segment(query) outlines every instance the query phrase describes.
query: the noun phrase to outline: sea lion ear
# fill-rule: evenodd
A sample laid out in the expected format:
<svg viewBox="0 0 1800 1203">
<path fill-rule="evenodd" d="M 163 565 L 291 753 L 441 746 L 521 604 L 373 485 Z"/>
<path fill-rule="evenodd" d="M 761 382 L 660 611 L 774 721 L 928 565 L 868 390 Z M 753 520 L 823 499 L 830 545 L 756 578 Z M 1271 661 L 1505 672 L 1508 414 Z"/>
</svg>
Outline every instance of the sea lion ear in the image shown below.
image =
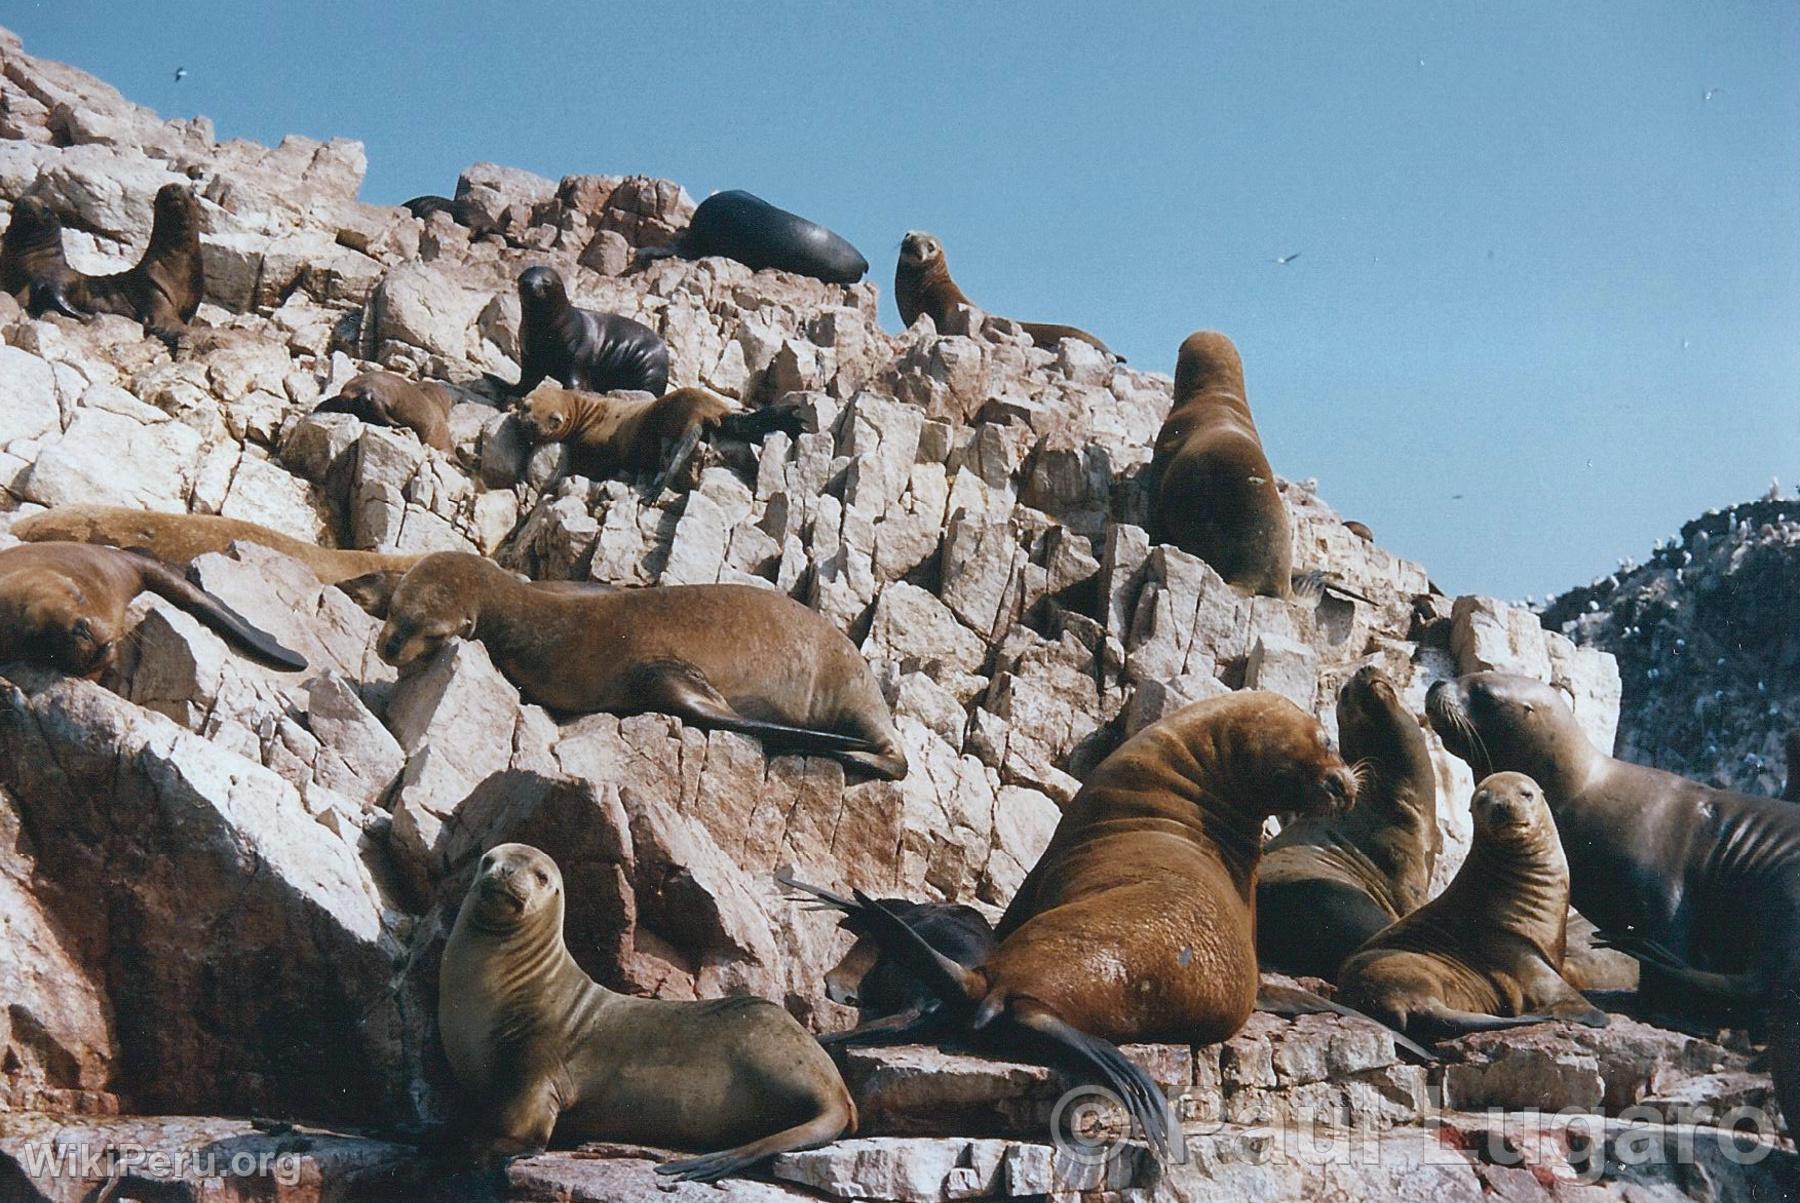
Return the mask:
<svg viewBox="0 0 1800 1203">
<path fill-rule="evenodd" d="M 395 589 L 404 573 L 396 571 L 377 571 L 337 582 L 336 587 L 350 597 L 356 604 L 374 617 L 385 618 Z"/>
<path fill-rule="evenodd" d="M 462 639 L 469 640 L 475 638 L 479 618 L 478 614 L 471 614 L 467 619 L 458 634 Z"/>
</svg>

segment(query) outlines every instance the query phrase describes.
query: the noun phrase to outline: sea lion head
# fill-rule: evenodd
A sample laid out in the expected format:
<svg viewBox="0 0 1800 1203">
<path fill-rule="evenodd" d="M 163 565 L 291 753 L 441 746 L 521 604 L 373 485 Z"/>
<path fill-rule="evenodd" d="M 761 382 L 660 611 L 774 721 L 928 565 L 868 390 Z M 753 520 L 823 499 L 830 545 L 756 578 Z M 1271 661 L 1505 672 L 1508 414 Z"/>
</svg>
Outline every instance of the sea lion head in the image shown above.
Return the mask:
<svg viewBox="0 0 1800 1203">
<path fill-rule="evenodd" d="M 560 930 L 563 889 L 562 874 L 553 860 L 543 851 L 521 843 L 505 843 L 492 848 L 482 856 L 462 908 L 479 927 L 492 931 L 509 931 L 538 923 L 549 917 L 555 920 L 556 930 Z"/>
<path fill-rule="evenodd" d="M 465 569 L 464 561 L 480 559 L 463 553 L 441 552 L 427 556 L 401 578 L 387 604 L 387 616 L 377 640 L 377 653 L 384 662 L 400 668 L 431 657 L 449 638 L 474 638 L 480 616 L 480 586 Z"/>
<path fill-rule="evenodd" d="M 920 269 L 944 259 L 944 251 L 941 241 L 935 236 L 927 232 L 915 230 L 907 232 L 900 245 L 899 258 L 901 263 L 909 267 Z"/>
<path fill-rule="evenodd" d="M 1216 712 L 1220 726 L 1206 732 L 1234 793 L 1257 799 L 1259 812 L 1328 816 L 1346 813 L 1356 801 L 1357 781 L 1316 718 L 1285 698 L 1271 693 L 1252 692 L 1228 695 L 1216 701 L 1227 703 L 1227 708 Z M 1204 701 L 1188 709 L 1210 706 Z"/>
<path fill-rule="evenodd" d="M 170 182 L 159 189 L 154 200 L 153 241 L 163 237 L 198 237 L 201 225 L 201 208 L 190 187 Z"/>
<path fill-rule="evenodd" d="M 569 304 L 566 288 L 561 277 L 554 269 L 540 265 L 526 269 L 518 278 L 518 290 L 522 306 L 536 310 L 565 308 Z"/>
<path fill-rule="evenodd" d="M 18 576 L 12 582 L 16 594 L 0 605 L 0 621 L 5 623 L 16 647 L 26 652 L 26 658 L 75 676 L 92 677 L 106 669 L 114 660 L 118 632 L 107 618 L 93 613 L 86 596 L 75 582 L 59 574 L 46 572 L 27 578 L 23 592 L 16 592 Z"/>
<path fill-rule="evenodd" d="M 1568 754 L 1587 744 L 1575 722 L 1566 694 L 1556 687 L 1528 677 L 1489 671 L 1437 682 L 1426 694 L 1427 718 L 1447 749 L 1482 775 L 1508 770 L 1526 773 L 1540 782 L 1554 779 L 1567 765 Z"/>
<path fill-rule="evenodd" d="M 12 208 L 5 240 L 12 245 L 24 245 L 60 234 L 61 222 L 49 203 L 37 196 L 26 196 L 15 202 Z"/>
<path fill-rule="evenodd" d="M 560 388 L 540 386 L 522 400 L 515 412 L 521 426 L 529 439 L 535 443 L 559 441 L 569 434 L 574 417 L 568 392 Z"/>
<path fill-rule="evenodd" d="M 1340 745 L 1347 749 L 1354 747 L 1360 755 L 1380 755 L 1396 751 L 1407 735 L 1417 728 L 1417 720 L 1403 702 L 1393 681 L 1383 670 L 1374 665 L 1365 665 L 1344 682 L 1337 695 L 1336 712 Z"/>
<path fill-rule="evenodd" d="M 1479 783 L 1471 799 L 1471 812 L 1477 839 L 1514 843 L 1526 840 L 1552 822 L 1543 791 L 1532 778 L 1522 773 L 1502 772 L 1487 777 Z"/>
<path fill-rule="evenodd" d="M 1174 394 L 1178 399 L 1202 390 L 1216 388 L 1228 389 L 1241 395 L 1243 391 L 1243 367 L 1239 352 L 1229 337 L 1217 331 L 1198 331 L 1188 336 L 1180 346 L 1174 380 Z"/>
</svg>

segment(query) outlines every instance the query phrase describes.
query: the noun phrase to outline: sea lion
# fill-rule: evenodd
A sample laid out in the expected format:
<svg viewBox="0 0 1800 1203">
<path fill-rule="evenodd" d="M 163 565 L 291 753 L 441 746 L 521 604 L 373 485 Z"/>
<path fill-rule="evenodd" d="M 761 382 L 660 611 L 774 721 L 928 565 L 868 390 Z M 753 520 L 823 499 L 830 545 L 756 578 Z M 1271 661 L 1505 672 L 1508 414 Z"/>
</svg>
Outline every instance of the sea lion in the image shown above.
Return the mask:
<svg viewBox="0 0 1800 1203">
<path fill-rule="evenodd" d="M 676 473 L 706 432 L 716 430 L 726 436 L 756 442 L 777 428 L 796 436 L 804 428 L 796 411 L 775 406 L 744 413 L 733 401 L 702 387 L 683 387 L 655 397 L 577 392 L 544 383 L 533 390 L 516 410 L 522 428 L 533 442 L 563 442 L 571 445 L 573 471 L 599 480 L 627 473 L 643 473 L 661 467 L 663 480 Z"/>
<path fill-rule="evenodd" d="M 562 277 L 551 268 L 535 265 L 519 276 L 521 377 L 512 394 L 526 395 L 546 378 L 554 378 L 567 387 L 588 392 L 643 391 L 660 396 L 667 388 L 669 357 L 665 342 L 649 327 L 626 317 L 577 308 L 571 304 Z"/>
<path fill-rule="evenodd" d="M 1120 1042 L 1216 1043 L 1235 1034 L 1251 1014 L 1258 997 L 1254 888 L 1265 818 L 1275 813 L 1338 814 L 1353 805 L 1357 783 L 1314 717 L 1273 692 L 1241 691 L 1191 704 L 1132 736 L 1097 767 L 1065 810 L 1051 841 L 995 929 L 1001 944 L 979 969 L 967 969 L 935 950 L 888 909 L 857 891 L 876 933 L 971 1026 L 1050 1053 L 1097 1074 L 1116 1092 L 1153 1148 L 1165 1148 L 1171 1121 L 1162 1092 L 1115 1047 Z"/>
<path fill-rule="evenodd" d="M 402 202 L 400 206 L 410 212 L 413 217 L 425 222 L 435 213 L 446 213 L 455 219 L 455 206 L 451 199 L 440 195 L 426 194 Z"/>
<path fill-rule="evenodd" d="M 509 842 L 484 854 L 442 954 L 438 1008 L 442 1044 L 455 1078 L 476 1103 L 480 1155 L 485 1162 L 543 1149 L 551 1142 L 623 1141 L 715 1153 L 659 1165 L 657 1173 L 678 1180 L 714 1180 L 781 1152 L 816 1147 L 855 1129 L 855 1105 L 830 1058 L 795 1019 L 775 1003 L 754 996 L 683 1002 L 632 997 L 607 990 L 585 974 L 564 945 L 564 882 L 554 859 L 536 848 Z"/>
<path fill-rule="evenodd" d="M 1786 777 L 1784 789 L 1781 796 L 1784 800 L 1800 802 L 1800 728 L 1789 731 L 1784 743 Z"/>
<path fill-rule="evenodd" d="M 49 205 L 39 197 L 26 196 L 14 203 L 5 236 L 0 241 L 0 290 L 15 296 L 33 317 L 52 311 L 77 319 L 86 316 L 74 308 L 68 292 L 81 276 L 67 261 L 62 241 L 63 225 Z"/>
<path fill-rule="evenodd" d="M 1149 476 L 1149 533 L 1153 542 L 1172 544 L 1206 561 L 1229 583 L 1248 593 L 1288 598 L 1293 592 L 1292 551 L 1288 515 L 1246 401 L 1241 359 L 1231 340 L 1218 332 L 1204 331 L 1190 335 L 1181 345 L 1175 374 L 1173 406 L 1156 440 Z"/>
<path fill-rule="evenodd" d="M 640 249 L 633 260 L 637 268 L 660 258 L 675 257 L 692 260 L 716 255 L 740 262 L 755 270 L 774 269 L 812 277 L 832 284 L 856 284 L 868 270 L 868 262 L 846 239 L 821 225 L 779 208 L 747 191 L 733 190 L 714 194 L 698 204 L 691 221 L 670 247 Z"/>
<path fill-rule="evenodd" d="M 1374 537 L 1371 528 L 1361 521 L 1349 520 L 1344 523 L 1344 528 L 1366 542 L 1374 542 Z"/>
<path fill-rule="evenodd" d="M 414 382 L 391 372 L 371 371 L 358 374 L 345 382 L 335 397 L 322 400 L 313 411 L 317 413 L 348 413 L 366 422 L 412 430 L 424 445 L 447 452 L 452 450 L 448 419 L 456 399 L 444 385 L 433 381 Z"/>
<path fill-rule="evenodd" d="M 1440 838 L 1436 818 L 1436 780 L 1423 730 L 1387 675 L 1375 666 L 1364 666 L 1339 691 L 1336 708 L 1341 753 L 1359 777 L 1356 806 L 1344 816 L 1296 819 L 1265 845 L 1257 889 L 1257 947 L 1262 967 L 1335 981 L 1342 961 L 1376 934 L 1426 901 Z"/>
<path fill-rule="evenodd" d="M 94 544 L 144 550 L 163 563 L 182 570 L 202 554 L 226 552 L 235 541 L 258 544 L 294 558 L 305 564 L 323 584 L 336 584 L 370 573 L 403 573 L 424 557 L 417 555 L 394 555 L 366 551 L 323 548 L 277 531 L 239 519 L 201 514 L 175 514 L 99 505 L 59 506 L 18 520 L 10 530 L 17 538 L 31 543 L 51 541 Z"/>
<path fill-rule="evenodd" d="M 449 637 L 480 639 L 496 665 L 531 701 L 562 712 L 668 713 L 700 726 L 736 731 L 800 751 L 830 755 L 882 778 L 899 779 L 907 770 L 906 756 L 875 676 L 849 639 L 814 611 L 775 590 L 734 584 L 647 587 L 610 593 L 538 591 L 481 556 L 442 551 L 427 556 L 395 585 L 376 650 L 383 660 L 400 668 L 430 656 Z"/>
<path fill-rule="evenodd" d="M 894 297 L 903 322 L 910 327 L 920 314 L 929 314 L 939 331 L 945 328 L 956 305 L 974 306 L 949 274 L 944 249 L 939 239 L 924 231 L 909 231 L 902 240 L 896 268 Z M 1072 326 L 1020 321 L 1019 325 L 1040 349 L 1055 350 L 1062 339 L 1074 339 L 1088 344 L 1119 361 L 1124 360 L 1095 336 Z"/>
<path fill-rule="evenodd" d="M 1768 1008 L 1777 1035 L 1771 1046 L 1777 1096 L 1789 1121 L 1800 1114 L 1800 1032 L 1795 1031 L 1800 980 L 1800 809 L 1785 801 L 1711 788 L 1677 775 L 1611 758 L 1588 741 L 1559 689 L 1529 678 L 1492 671 L 1436 683 L 1427 695 L 1427 715 L 1448 750 L 1482 771 L 1519 771 L 1540 782 L 1571 867 L 1573 905 L 1599 928 L 1608 943 L 1634 954 L 1692 988 L 1754 1001 Z"/>
<path fill-rule="evenodd" d="M 96 676 L 111 665 L 125 630 L 126 608 L 140 592 L 154 592 L 187 611 L 235 646 L 262 661 L 287 671 L 304 671 L 308 662 L 212 595 L 196 588 L 154 558 L 114 548 L 74 543 L 26 543 L 0 550 L 0 663 L 21 660 L 50 666 L 76 676 Z"/>
<path fill-rule="evenodd" d="M 1481 781 L 1470 800 L 1475 833 L 1470 853 L 1444 892 L 1371 938 L 1341 965 L 1339 999 L 1423 1039 L 1439 1039 L 1560 1019 L 1603 1028 L 1608 1020 L 1562 975 L 1570 888 L 1569 867 L 1541 788 L 1524 773 L 1498 773 Z"/>
<path fill-rule="evenodd" d="M 171 183 L 159 189 L 154 200 L 154 219 L 148 245 L 138 264 L 124 272 L 100 277 L 83 276 L 72 285 L 69 295 L 75 309 L 87 314 L 110 313 L 134 318 L 143 324 L 146 333 L 171 344 L 192 320 L 204 295 L 204 271 L 200 244 L 201 208 L 189 186 Z"/>
</svg>

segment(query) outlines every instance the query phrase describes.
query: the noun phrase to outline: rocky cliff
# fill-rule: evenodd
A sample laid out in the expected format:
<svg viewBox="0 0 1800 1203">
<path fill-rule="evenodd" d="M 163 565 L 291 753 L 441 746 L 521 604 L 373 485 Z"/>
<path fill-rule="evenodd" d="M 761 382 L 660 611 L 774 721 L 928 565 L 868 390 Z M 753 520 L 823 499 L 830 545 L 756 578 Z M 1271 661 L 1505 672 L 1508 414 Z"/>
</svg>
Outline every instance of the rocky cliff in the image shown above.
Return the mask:
<svg viewBox="0 0 1800 1203">
<path fill-rule="evenodd" d="M 306 674 L 278 674 L 240 658 L 182 611 L 146 597 L 128 655 L 99 683 L 12 666 L 0 671 L 0 925 L 0 1197 L 73 1199 L 106 1179 L 43 1170 L 45 1150 L 138 1148 L 175 1157 L 176 1169 L 135 1166 L 125 1178 L 153 1198 L 396 1198 L 424 1169 L 400 1138 L 450 1114 L 454 1101 L 434 1032 L 436 958 L 476 855 L 502 839 L 551 849 L 569 882 L 569 946 L 596 979 L 667 999 L 759 992 L 820 1029 L 849 1022 L 820 983 L 848 937 L 781 897 L 770 876 L 781 865 L 824 884 L 1002 907 L 1038 853 L 1084 773 L 1124 736 L 1185 702 L 1237 687 L 1273 688 L 1331 721 L 1336 685 L 1363 662 L 1382 663 L 1416 707 L 1440 676 L 1499 665 L 1566 683 L 1595 739 L 1611 744 L 1620 702 L 1615 661 L 1492 599 L 1437 595 L 1422 569 L 1353 534 L 1306 483 L 1285 482 L 1299 570 L 1323 570 L 1365 600 L 1243 598 L 1196 558 L 1146 539 L 1140 479 L 1171 395 L 1168 377 L 1117 365 L 1081 342 L 1038 351 L 1013 323 L 967 311 L 948 329 L 882 330 L 872 283 L 843 288 L 718 260 L 668 261 L 624 275 L 632 248 L 666 244 L 694 207 L 674 182 L 594 174 L 551 180 L 484 163 L 456 180 L 455 212 L 428 219 L 358 201 L 364 154 L 354 142 L 219 143 L 205 119 L 166 122 L 85 74 L 28 55 L 0 40 L 0 209 L 29 192 L 48 196 L 70 224 L 70 260 L 89 272 L 130 263 L 143 248 L 158 186 L 190 181 L 203 202 L 207 300 L 174 354 L 122 318 L 33 320 L 0 302 L 0 526 L 47 505 L 94 501 L 247 518 L 322 544 L 391 550 L 474 549 L 532 577 L 632 585 L 733 580 L 791 592 L 850 634 L 885 684 L 913 767 L 903 782 L 848 781 L 835 761 L 766 755 L 754 741 L 657 716 L 560 718 L 523 702 L 477 643 L 452 642 L 422 671 L 399 680 L 372 652 L 376 621 L 292 560 L 250 545 L 196 562 L 199 581 L 311 661 Z M 1059 1078 L 1039 1069 L 906 1049 L 853 1054 L 846 1066 L 864 1116 L 863 1138 L 778 1162 L 775 1181 L 732 1184 L 726 1197 L 920 1199 L 998 1197 L 1294 1198 L 1419 1193 L 1572 1199 L 1586 1158 L 1631 1134 L 1624 1107 L 1761 1098 L 1743 1051 L 1639 1026 L 1471 1042 L 1435 1070 L 1401 1064 L 1387 1039 L 1342 1020 L 1263 1017 L 1223 1048 L 1137 1050 L 1173 1090 L 1191 1091 L 1194 1159 L 1161 1177 L 1129 1155 L 1083 1169 L 1046 1144 Z M 514 378 L 520 269 L 554 264 L 580 304 L 641 319 L 669 342 L 673 382 L 801 408 L 805 433 L 717 449 L 673 492 L 570 475 L 562 448 L 528 448 L 484 373 Z M 312 406 L 371 364 L 452 384 L 452 452 Z M 515 1163 L 516 1198 L 653 1198 L 641 1151 L 594 1150 Z M 1376 1158 L 1309 1164 L 1281 1136 L 1302 1111 L 1383 1135 Z M 1439 749 L 1444 882 L 1467 843 L 1469 773 Z M 1478 1109 L 1567 1106 L 1599 1117 L 1591 1134 L 1547 1118 L 1503 1139 Z M 236 1172 L 206 1186 L 199 1153 L 287 1156 L 299 1182 Z M 1603 1181 L 1659 1198 L 1692 1169 L 1665 1160 Z M 1743 1197 L 1773 1170 L 1707 1166 L 1716 1197 Z"/>
</svg>

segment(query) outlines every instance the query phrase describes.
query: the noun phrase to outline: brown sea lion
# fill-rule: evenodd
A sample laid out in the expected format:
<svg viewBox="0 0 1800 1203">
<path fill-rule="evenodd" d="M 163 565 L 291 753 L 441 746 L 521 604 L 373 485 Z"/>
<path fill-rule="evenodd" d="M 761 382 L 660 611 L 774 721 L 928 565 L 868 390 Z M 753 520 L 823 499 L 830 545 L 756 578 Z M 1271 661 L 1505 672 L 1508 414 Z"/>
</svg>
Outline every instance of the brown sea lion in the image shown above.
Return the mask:
<svg viewBox="0 0 1800 1203">
<path fill-rule="evenodd" d="M 372 371 L 359 374 L 346 381 L 335 397 L 322 400 L 313 412 L 350 414 L 366 422 L 409 429 L 415 433 L 424 445 L 447 452 L 452 450 L 448 418 L 456 400 L 447 387 L 437 382 L 414 382 L 391 372 Z"/>
<path fill-rule="evenodd" d="M 675 256 L 690 260 L 719 255 L 742 263 L 755 270 L 781 270 L 844 285 L 857 283 L 868 270 L 867 261 L 846 239 L 823 226 L 782 209 L 747 191 L 733 190 L 713 194 L 698 204 L 691 220 L 672 245 L 662 248 L 639 249 L 633 262 L 639 267 L 657 259 Z"/>
<path fill-rule="evenodd" d="M 574 307 L 560 275 L 551 268 L 535 265 L 519 276 L 521 379 L 511 390 L 514 395 L 528 394 L 546 378 L 554 378 L 567 387 L 585 392 L 642 391 L 660 396 L 667 388 L 670 355 L 664 342 L 651 328 L 626 317 Z"/>
<path fill-rule="evenodd" d="M 1790 1124 L 1800 1112 L 1800 887 L 1800 809 L 1785 801 L 1711 788 L 1677 775 L 1611 758 L 1588 741 L 1560 690 L 1530 678 L 1486 671 L 1435 684 L 1427 696 L 1427 714 L 1448 749 L 1482 771 L 1522 771 L 1541 783 L 1571 867 L 1573 903 L 1611 945 L 1632 953 L 1687 988 L 1766 1006 L 1775 1036 L 1771 1043 L 1777 1097 Z"/>
<path fill-rule="evenodd" d="M 1523 773 L 1499 773 L 1482 780 L 1471 799 L 1475 838 L 1469 855 L 1444 892 L 1373 937 L 1341 965 L 1339 999 L 1423 1039 L 1438 1039 L 1559 1019 L 1606 1027 L 1607 1019 L 1562 975 L 1570 888 L 1569 868 L 1541 788 Z"/>
<path fill-rule="evenodd" d="M 1374 542 L 1374 537 L 1371 528 L 1358 520 L 1349 520 L 1344 523 L 1345 528 L 1366 542 Z"/>
<path fill-rule="evenodd" d="M 289 671 L 305 670 L 307 662 L 212 595 L 197 588 L 154 559 L 115 548 L 75 543 L 26 543 L 0 550 L 0 663 L 22 660 L 47 665 L 76 676 L 94 676 L 113 664 L 119 642 L 126 634 L 126 610 L 132 600 L 143 591 L 158 594 L 195 616 L 235 646 L 272 666 Z"/>
<path fill-rule="evenodd" d="M 63 225 L 49 205 L 40 198 L 27 196 L 14 203 L 5 236 L 0 241 L 0 290 L 14 296 L 33 317 L 52 311 L 77 319 L 86 316 L 74 308 L 68 293 L 81 275 L 66 260 L 62 239 Z"/>
<path fill-rule="evenodd" d="M 86 314 L 111 313 L 134 318 L 143 324 L 145 332 L 172 344 L 193 318 L 204 296 L 204 273 L 200 243 L 201 213 L 199 203 L 189 186 L 171 183 L 163 186 L 155 195 L 153 224 L 147 248 L 138 264 L 124 272 L 100 277 L 82 276 L 68 292 L 74 308 Z"/>
<path fill-rule="evenodd" d="M 903 322 L 909 327 L 922 314 L 929 314 L 939 331 L 944 330 L 956 305 L 974 306 L 950 275 L 942 243 L 933 235 L 920 231 L 909 231 L 902 241 L 896 268 L 894 297 Z M 1040 349 L 1054 350 L 1063 338 L 1084 342 L 1121 361 L 1120 357 L 1095 336 L 1072 326 L 1020 321 L 1019 325 Z"/>
<path fill-rule="evenodd" d="M 564 882 L 556 862 L 540 850 L 511 842 L 484 854 L 445 947 L 440 968 L 438 1014 L 443 1047 L 456 1080 L 474 1101 L 483 1161 L 544 1149 L 551 1142 L 622 1141 L 714 1153 L 659 1165 L 657 1173 L 674 1179 L 711 1181 L 777 1154 L 822 1145 L 855 1128 L 856 1107 L 830 1058 L 795 1019 L 774 1002 L 750 996 L 681 1003 L 616 994 L 595 983 L 578 965 L 564 944 Z"/>
<path fill-rule="evenodd" d="M 376 650 L 384 661 L 402 668 L 431 655 L 450 637 L 480 639 L 498 668 L 533 702 L 563 712 L 668 713 L 703 727 L 736 731 L 799 751 L 830 755 L 882 778 L 903 778 L 908 762 L 875 676 L 849 639 L 811 609 L 772 589 L 730 584 L 651 587 L 613 592 L 547 592 L 522 581 L 480 556 L 442 551 L 426 557 L 395 585 Z"/>
<path fill-rule="evenodd" d="M 1051 841 L 996 928 L 1000 946 L 979 969 L 967 969 L 936 951 L 883 906 L 857 892 L 879 936 L 977 1030 L 990 1028 L 1016 1050 L 1033 1046 L 1098 1075 L 1116 1092 L 1153 1148 L 1165 1148 L 1172 1119 L 1155 1083 L 1115 1047 L 1122 1042 L 1214 1043 L 1233 1036 L 1250 1016 L 1258 997 L 1254 890 L 1264 820 L 1273 813 L 1341 813 L 1353 804 L 1357 783 L 1314 718 L 1274 692 L 1240 691 L 1190 705 L 1140 731 L 1099 764 L 1066 809 Z"/>
<path fill-rule="evenodd" d="M 1265 846 L 1257 888 L 1257 945 L 1262 968 L 1335 980 L 1342 961 L 1373 936 L 1426 901 L 1440 841 L 1436 815 L 1436 782 L 1424 731 L 1401 700 L 1391 679 L 1377 667 L 1366 665 L 1345 682 L 1338 695 L 1336 710 L 1341 753 L 1358 775 L 1357 805 L 1343 816 L 1301 818 L 1289 824 Z"/>
<path fill-rule="evenodd" d="M 417 555 L 394 555 L 366 551 L 323 548 L 247 521 L 214 515 L 164 513 L 101 505 L 60 506 L 17 520 L 10 529 L 15 536 L 27 542 L 64 541 L 144 550 L 166 565 L 182 570 L 201 555 L 226 552 L 234 542 L 256 543 L 303 562 L 323 584 L 335 584 L 370 573 L 403 573 L 424 557 Z"/>
<path fill-rule="evenodd" d="M 516 413 L 527 436 L 534 442 L 563 442 L 571 445 L 573 471 L 598 480 L 661 469 L 663 480 L 676 473 L 705 433 L 715 430 L 726 436 L 755 442 L 777 428 L 794 435 L 803 428 L 795 410 L 771 407 L 744 413 L 733 401 L 702 387 L 683 387 L 656 397 L 587 393 L 559 388 L 547 382 L 536 387 L 520 404 Z"/>
<path fill-rule="evenodd" d="M 1232 340 L 1217 332 L 1203 331 L 1190 335 L 1181 345 L 1175 374 L 1173 405 L 1156 441 L 1149 477 L 1149 533 L 1153 542 L 1172 544 L 1206 561 L 1229 583 L 1249 593 L 1280 597 L 1292 596 L 1292 549 L 1288 515 L 1246 401 L 1242 364 Z"/>
</svg>

